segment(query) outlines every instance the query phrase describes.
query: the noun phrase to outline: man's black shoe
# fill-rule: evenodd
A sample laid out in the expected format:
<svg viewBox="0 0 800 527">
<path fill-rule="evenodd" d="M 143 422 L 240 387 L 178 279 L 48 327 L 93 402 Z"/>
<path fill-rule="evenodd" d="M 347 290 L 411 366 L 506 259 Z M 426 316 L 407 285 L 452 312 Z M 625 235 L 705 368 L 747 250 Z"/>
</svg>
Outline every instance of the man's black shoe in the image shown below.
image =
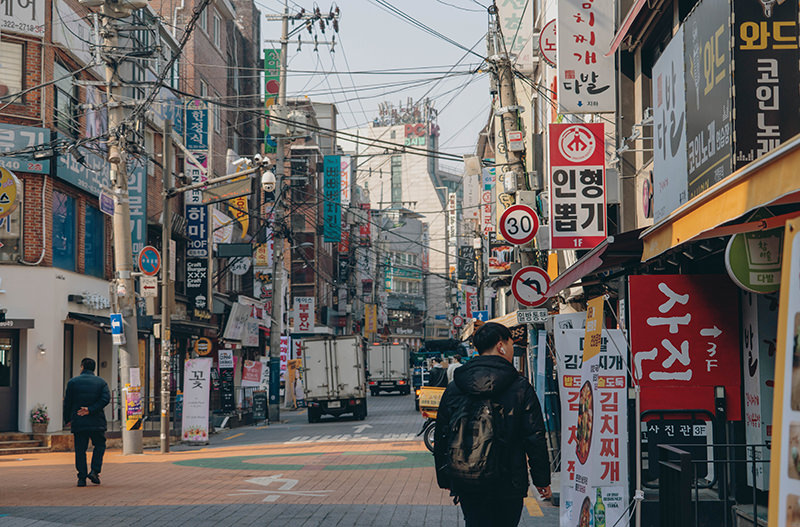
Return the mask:
<svg viewBox="0 0 800 527">
<path fill-rule="evenodd" d="M 86 481 L 86 479 L 81 478 L 83 479 L 78 479 L 77 486 L 78 487 L 85 487 L 87 486 Z"/>
<path fill-rule="evenodd" d="M 101 482 L 99 476 L 96 472 L 92 471 L 87 475 L 87 476 L 90 481 L 98 486 Z"/>
</svg>

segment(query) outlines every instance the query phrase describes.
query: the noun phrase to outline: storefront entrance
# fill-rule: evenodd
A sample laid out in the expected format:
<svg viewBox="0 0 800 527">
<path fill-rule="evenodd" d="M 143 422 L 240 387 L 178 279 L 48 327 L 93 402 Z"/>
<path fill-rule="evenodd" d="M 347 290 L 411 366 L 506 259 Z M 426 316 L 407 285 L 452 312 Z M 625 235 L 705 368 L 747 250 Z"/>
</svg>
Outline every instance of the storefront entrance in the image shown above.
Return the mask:
<svg viewBox="0 0 800 527">
<path fill-rule="evenodd" d="M 18 403 L 19 381 L 19 354 L 17 332 L 0 331 L 0 432 L 13 431 L 18 431 Z"/>
</svg>

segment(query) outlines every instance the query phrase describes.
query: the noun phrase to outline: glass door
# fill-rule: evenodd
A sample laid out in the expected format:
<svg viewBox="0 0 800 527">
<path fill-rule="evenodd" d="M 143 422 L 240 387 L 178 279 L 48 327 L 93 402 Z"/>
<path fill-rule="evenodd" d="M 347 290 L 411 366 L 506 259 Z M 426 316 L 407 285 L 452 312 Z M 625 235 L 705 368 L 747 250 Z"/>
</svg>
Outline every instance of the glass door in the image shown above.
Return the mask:
<svg viewBox="0 0 800 527">
<path fill-rule="evenodd" d="M 18 431 L 18 402 L 19 380 L 19 356 L 17 332 L 1 331 L 0 336 L 0 432 Z"/>
</svg>

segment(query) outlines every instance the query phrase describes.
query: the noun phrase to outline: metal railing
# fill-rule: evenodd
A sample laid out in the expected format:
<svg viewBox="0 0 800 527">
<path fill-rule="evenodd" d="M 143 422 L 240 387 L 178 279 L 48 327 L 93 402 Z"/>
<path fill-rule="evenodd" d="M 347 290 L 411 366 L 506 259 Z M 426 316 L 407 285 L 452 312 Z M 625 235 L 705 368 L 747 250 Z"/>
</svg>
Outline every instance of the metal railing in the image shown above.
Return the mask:
<svg viewBox="0 0 800 527">
<path fill-rule="evenodd" d="M 698 465 L 709 463 L 707 459 L 695 460 L 690 453 L 682 449 L 682 445 L 670 445 L 662 444 L 658 446 L 660 471 L 659 484 L 659 519 L 661 527 L 700 527 L 701 501 L 700 489 L 709 487 L 702 484 L 702 477 L 697 476 Z M 770 449 L 770 444 L 710 444 L 707 448 L 723 449 L 723 459 L 716 459 L 712 461 L 716 468 L 714 477 L 717 482 L 718 500 L 723 505 L 722 526 L 726 527 L 734 525 L 732 506 L 736 497 L 729 487 L 728 482 L 733 481 L 732 470 L 736 465 L 744 465 L 752 480 L 752 521 L 754 527 L 758 525 L 758 495 L 757 476 L 759 463 L 769 463 L 770 459 L 758 459 L 757 449 Z M 745 459 L 737 459 L 732 454 L 739 449 L 745 449 Z"/>
</svg>

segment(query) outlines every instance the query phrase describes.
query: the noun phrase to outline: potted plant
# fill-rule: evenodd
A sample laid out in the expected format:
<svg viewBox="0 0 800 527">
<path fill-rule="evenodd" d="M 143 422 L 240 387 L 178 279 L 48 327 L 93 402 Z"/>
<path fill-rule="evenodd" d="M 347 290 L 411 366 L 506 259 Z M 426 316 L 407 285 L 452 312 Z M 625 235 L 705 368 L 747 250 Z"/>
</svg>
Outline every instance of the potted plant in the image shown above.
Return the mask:
<svg viewBox="0 0 800 527">
<path fill-rule="evenodd" d="M 45 405 L 39 404 L 31 410 L 30 417 L 34 434 L 46 434 L 49 421 L 49 417 L 47 412 L 47 408 Z"/>
</svg>

